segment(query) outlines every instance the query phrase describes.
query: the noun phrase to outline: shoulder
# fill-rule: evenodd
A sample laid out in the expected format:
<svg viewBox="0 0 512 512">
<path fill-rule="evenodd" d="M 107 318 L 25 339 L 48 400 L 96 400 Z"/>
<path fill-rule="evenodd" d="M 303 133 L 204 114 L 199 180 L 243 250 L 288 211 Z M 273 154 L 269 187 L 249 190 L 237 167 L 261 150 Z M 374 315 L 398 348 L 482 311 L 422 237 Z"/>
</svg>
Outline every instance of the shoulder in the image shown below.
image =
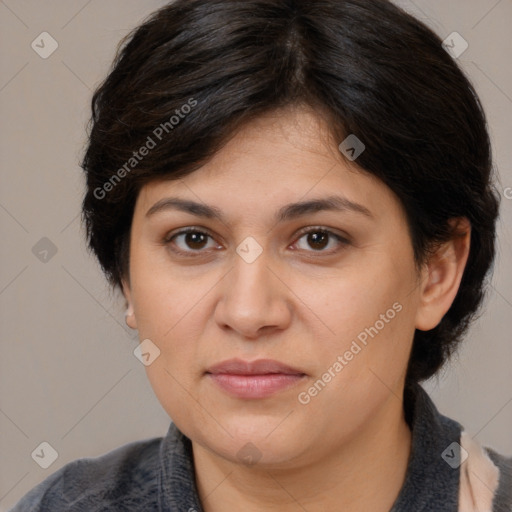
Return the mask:
<svg viewBox="0 0 512 512">
<path fill-rule="evenodd" d="M 9 512 L 36 512 L 65 510 L 90 512 L 107 510 L 112 511 L 121 510 L 125 511 L 149 509 L 153 503 L 156 509 L 157 489 L 157 478 L 160 461 L 159 452 L 162 438 L 154 438 L 141 441 L 131 442 L 103 455 L 96 457 L 78 459 L 67 464 L 49 476 L 25 495 Z"/>
<path fill-rule="evenodd" d="M 459 507 L 460 512 L 474 512 L 482 510 L 496 512 L 512 512 L 512 458 L 500 454 L 489 448 L 483 447 L 469 436 L 467 432 L 462 432 L 460 440 L 462 454 L 461 459 L 460 474 Z"/>
</svg>

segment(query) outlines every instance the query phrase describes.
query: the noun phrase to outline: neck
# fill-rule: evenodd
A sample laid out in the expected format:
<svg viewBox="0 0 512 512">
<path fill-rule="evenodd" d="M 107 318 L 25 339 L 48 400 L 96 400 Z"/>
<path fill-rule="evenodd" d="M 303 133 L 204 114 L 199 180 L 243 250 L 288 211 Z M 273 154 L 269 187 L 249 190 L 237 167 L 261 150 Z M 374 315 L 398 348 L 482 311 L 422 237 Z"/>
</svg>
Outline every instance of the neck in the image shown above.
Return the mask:
<svg viewBox="0 0 512 512">
<path fill-rule="evenodd" d="M 205 512 L 223 512 L 227 510 L 295 512 L 301 508 L 310 512 L 326 510 L 341 510 L 348 512 L 367 510 L 378 512 L 389 512 L 399 494 L 405 479 L 411 447 L 411 432 L 404 418 L 402 402 L 392 395 L 388 403 L 384 405 L 379 413 L 347 443 L 332 450 L 327 450 L 321 458 L 312 456 L 308 461 L 289 469 L 248 467 L 228 461 L 193 443 L 194 462 L 196 469 L 196 480 L 200 498 Z"/>
</svg>

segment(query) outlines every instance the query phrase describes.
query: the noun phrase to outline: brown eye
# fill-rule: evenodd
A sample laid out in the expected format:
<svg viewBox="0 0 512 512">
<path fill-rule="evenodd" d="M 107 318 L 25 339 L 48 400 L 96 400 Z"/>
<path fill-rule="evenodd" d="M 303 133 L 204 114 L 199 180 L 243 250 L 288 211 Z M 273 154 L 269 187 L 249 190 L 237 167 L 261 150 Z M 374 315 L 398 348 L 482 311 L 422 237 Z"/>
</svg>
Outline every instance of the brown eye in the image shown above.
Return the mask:
<svg viewBox="0 0 512 512">
<path fill-rule="evenodd" d="M 325 248 L 328 244 L 329 240 L 329 235 L 324 232 L 316 232 L 307 234 L 307 242 L 313 249 L 317 250 L 321 250 Z"/>
<path fill-rule="evenodd" d="M 165 240 L 165 244 L 169 246 L 173 252 L 181 255 L 192 256 L 206 252 L 206 249 L 218 247 L 214 242 L 212 237 L 208 233 L 191 228 L 183 230 L 169 237 Z M 210 238 L 212 244 L 208 248 L 208 242 Z M 173 246 L 177 247 L 176 250 Z"/>
<path fill-rule="evenodd" d="M 207 241 L 208 235 L 198 232 L 189 232 L 184 235 L 184 241 L 187 247 L 191 248 L 196 250 L 204 248 L 205 242 Z"/>
<path fill-rule="evenodd" d="M 299 249 L 311 252 L 317 252 L 327 254 L 335 253 L 341 247 L 349 245 L 349 241 L 343 237 L 325 229 L 314 228 L 302 233 L 301 237 L 298 240 L 295 245 L 299 245 Z M 300 240 L 304 240 L 306 242 L 300 245 Z"/>
</svg>

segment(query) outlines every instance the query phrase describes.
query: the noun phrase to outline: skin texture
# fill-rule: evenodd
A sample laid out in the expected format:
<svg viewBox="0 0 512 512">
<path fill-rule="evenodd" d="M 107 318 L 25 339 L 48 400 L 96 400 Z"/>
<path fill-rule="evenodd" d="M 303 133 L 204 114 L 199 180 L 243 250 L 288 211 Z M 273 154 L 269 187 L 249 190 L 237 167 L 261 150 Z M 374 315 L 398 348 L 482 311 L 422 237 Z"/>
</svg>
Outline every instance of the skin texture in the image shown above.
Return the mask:
<svg viewBox="0 0 512 512">
<path fill-rule="evenodd" d="M 343 159 L 320 117 L 306 108 L 274 112 L 248 124 L 205 166 L 181 180 L 152 182 L 141 190 L 135 207 L 131 236 L 129 277 L 122 288 L 128 301 L 127 324 L 138 331 L 140 340 L 149 339 L 160 349 L 160 356 L 145 370 L 159 401 L 180 430 L 192 440 L 197 484 L 205 510 L 286 511 L 361 510 L 388 511 L 397 497 L 404 480 L 410 449 L 410 432 L 403 415 L 402 395 L 407 364 L 415 329 L 430 330 L 438 324 L 455 298 L 469 250 L 470 226 L 464 218 L 459 223 L 465 234 L 443 245 L 423 268 L 416 268 L 404 210 L 393 192 L 384 184 Z M 273 359 L 301 370 L 306 375 L 293 386 L 262 399 L 237 399 L 219 388 L 205 372 L 212 365 L 235 357 L 244 360 Z M 273 215 L 285 204 L 327 197 L 336 193 L 368 209 L 372 217 L 353 211 L 322 211 L 277 223 Z M 223 212 L 224 222 L 168 208 L 146 216 L 153 204 L 172 196 L 214 206 Z M 378 325 L 378 332 L 337 372 L 332 367 L 366 328 Z M 249 264 L 235 250 L 247 237 L 255 238 L 263 252 Z M 331 367 L 331 379 L 305 404 L 298 400 L 325 374 Z M 349 240 L 340 244 L 332 234 L 316 243 L 300 230 L 328 230 Z M 169 242 L 170 237 L 188 226 L 211 236 L 193 239 L 182 235 Z M 252 454 L 252 463 L 244 463 L 241 454 Z M 173 250 L 188 251 L 191 257 L 177 255 Z M 395 315 L 386 314 L 395 305 Z"/>
</svg>

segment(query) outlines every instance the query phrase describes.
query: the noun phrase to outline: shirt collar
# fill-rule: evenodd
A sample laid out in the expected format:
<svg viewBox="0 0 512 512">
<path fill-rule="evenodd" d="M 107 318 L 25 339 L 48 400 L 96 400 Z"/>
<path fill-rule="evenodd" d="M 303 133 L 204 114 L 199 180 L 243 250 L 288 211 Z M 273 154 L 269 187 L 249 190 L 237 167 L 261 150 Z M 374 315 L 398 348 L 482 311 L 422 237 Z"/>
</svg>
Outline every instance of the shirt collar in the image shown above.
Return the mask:
<svg viewBox="0 0 512 512">
<path fill-rule="evenodd" d="M 454 460 L 460 459 L 460 445 L 458 444 L 462 427 L 459 423 L 440 414 L 428 394 L 420 385 L 416 384 L 404 392 L 404 408 L 407 421 L 412 431 L 412 443 L 408 466 L 404 483 L 397 499 L 390 512 L 429 512 L 433 510 L 437 512 L 452 512 L 458 510 L 459 478 L 459 468 L 453 464 Z"/>
<path fill-rule="evenodd" d="M 167 434 L 163 440 L 160 449 L 161 470 L 158 476 L 159 504 L 159 512 L 202 512 L 196 485 L 191 441 L 179 431 L 175 424 L 171 423 Z"/>
</svg>

